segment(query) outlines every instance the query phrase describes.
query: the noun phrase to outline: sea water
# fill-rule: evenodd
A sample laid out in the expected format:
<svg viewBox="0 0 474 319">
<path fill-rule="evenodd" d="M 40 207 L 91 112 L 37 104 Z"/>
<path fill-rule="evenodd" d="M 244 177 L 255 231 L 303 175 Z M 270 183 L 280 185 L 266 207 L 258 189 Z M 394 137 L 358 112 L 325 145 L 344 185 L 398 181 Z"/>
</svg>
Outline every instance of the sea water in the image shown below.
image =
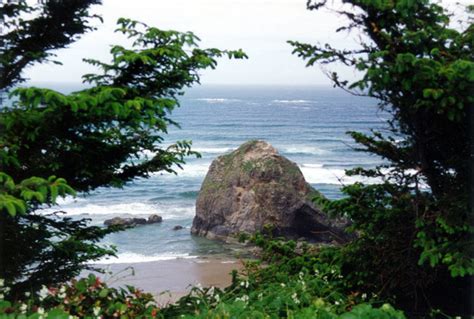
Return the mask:
<svg viewBox="0 0 474 319">
<path fill-rule="evenodd" d="M 345 170 L 356 166 L 373 167 L 381 162 L 380 158 L 355 150 L 356 145 L 345 132 L 350 131 L 368 132 L 372 129 L 385 129 L 387 115 L 378 109 L 376 99 L 354 96 L 337 89 L 320 87 L 274 86 L 207 86 L 189 89 L 184 96 L 180 97 L 181 107 L 175 110 L 171 117 L 181 125 L 181 129 L 171 127 L 163 145 L 168 145 L 178 140 L 192 140 L 194 150 L 201 153 L 201 158 L 188 158 L 183 170 L 177 169 L 177 175 L 166 173 L 155 173 L 149 179 L 138 178 L 121 189 L 100 188 L 88 194 L 62 200 L 59 206 L 45 209 L 42 214 L 60 210 L 75 218 L 89 218 L 92 225 L 103 225 L 104 220 L 116 217 L 147 217 L 153 213 L 163 216 L 163 223 L 141 226 L 107 236 L 102 243 L 117 246 L 118 258 L 98 261 L 101 263 L 125 263 L 175 259 L 217 254 L 232 254 L 236 248 L 218 242 L 191 236 L 190 230 L 195 212 L 195 202 L 202 182 L 212 161 L 217 157 L 232 151 L 247 140 L 260 139 L 269 142 L 284 156 L 298 164 L 306 180 L 328 198 L 335 199 L 342 197 L 340 187 L 362 179 L 345 176 Z M 62 86 L 52 87 L 64 91 L 72 89 Z M 177 225 L 183 226 L 182 230 L 172 230 Z"/>
</svg>

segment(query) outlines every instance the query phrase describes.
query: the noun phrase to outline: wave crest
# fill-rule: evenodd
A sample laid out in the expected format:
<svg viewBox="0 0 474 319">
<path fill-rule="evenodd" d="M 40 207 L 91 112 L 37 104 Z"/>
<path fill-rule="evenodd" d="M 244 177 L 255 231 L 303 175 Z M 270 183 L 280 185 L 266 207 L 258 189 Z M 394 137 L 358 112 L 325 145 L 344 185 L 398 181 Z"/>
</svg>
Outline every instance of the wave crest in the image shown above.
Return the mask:
<svg viewBox="0 0 474 319">
<path fill-rule="evenodd" d="M 229 103 L 242 101 L 238 99 L 224 98 L 198 98 L 194 100 L 199 101 L 206 102 L 210 104 Z"/>
<path fill-rule="evenodd" d="M 90 264 L 99 264 L 103 265 L 112 264 L 118 264 L 141 263 L 159 261 L 173 260 L 180 259 L 191 259 L 198 258 L 198 256 L 194 256 L 184 253 L 180 254 L 171 252 L 162 254 L 154 255 L 148 256 L 150 255 L 145 255 L 137 253 L 129 252 L 126 252 L 117 254 L 117 258 L 111 257 L 107 257 L 93 262 Z"/>
<path fill-rule="evenodd" d="M 313 100 L 296 99 L 292 99 L 290 100 L 272 100 L 272 103 L 281 104 L 313 104 L 318 102 Z"/>
</svg>

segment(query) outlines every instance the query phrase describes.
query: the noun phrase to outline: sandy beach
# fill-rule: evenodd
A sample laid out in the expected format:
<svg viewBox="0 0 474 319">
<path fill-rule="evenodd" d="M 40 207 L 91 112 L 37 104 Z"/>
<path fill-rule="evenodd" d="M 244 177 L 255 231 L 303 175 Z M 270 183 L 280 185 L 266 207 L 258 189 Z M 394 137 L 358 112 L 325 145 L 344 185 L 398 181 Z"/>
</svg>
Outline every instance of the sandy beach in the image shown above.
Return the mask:
<svg viewBox="0 0 474 319">
<path fill-rule="evenodd" d="M 200 258 L 168 260 L 136 263 L 101 265 L 101 267 L 113 273 L 113 275 L 99 275 L 109 285 L 115 287 L 131 285 L 154 295 L 159 305 L 163 305 L 175 301 L 188 292 L 193 285 L 201 284 L 203 287 L 212 286 L 223 288 L 227 286 L 231 283 L 231 272 L 235 269 L 237 270 L 242 269 L 242 261 L 230 258 L 213 258 L 200 257 Z"/>
</svg>

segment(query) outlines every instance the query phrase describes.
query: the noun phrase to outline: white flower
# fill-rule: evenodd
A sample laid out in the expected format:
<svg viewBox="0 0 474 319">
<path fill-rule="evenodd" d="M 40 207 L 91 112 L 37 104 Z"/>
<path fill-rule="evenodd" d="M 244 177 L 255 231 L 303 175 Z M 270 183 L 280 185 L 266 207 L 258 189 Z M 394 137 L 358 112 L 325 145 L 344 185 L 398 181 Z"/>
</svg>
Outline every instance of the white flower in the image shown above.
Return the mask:
<svg viewBox="0 0 474 319">
<path fill-rule="evenodd" d="M 3 292 L 6 293 L 7 293 L 12 289 L 9 287 L 5 287 L 4 289 L 3 287 Z"/>
<path fill-rule="evenodd" d="M 249 282 L 247 281 L 242 281 L 240 284 L 240 286 L 245 287 L 247 289 L 249 286 Z"/>
<path fill-rule="evenodd" d="M 210 286 L 212 287 L 208 290 L 208 294 L 212 296 L 214 295 L 215 290 L 214 286 Z"/>
<path fill-rule="evenodd" d="M 5 280 L 4 279 L 0 279 L 0 287 L 3 287 L 5 283 Z"/>
<path fill-rule="evenodd" d="M 32 295 L 31 294 L 30 292 L 25 292 L 25 297 L 28 298 Z"/>
<path fill-rule="evenodd" d="M 300 302 L 298 298 L 296 297 L 298 296 L 296 292 L 294 293 L 293 293 L 291 297 L 292 297 L 292 298 L 295 303 L 295 304 L 299 304 Z"/>
<path fill-rule="evenodd" d="M 0 293 L 0 300 L 3 300 L 4 298 L 4 294 Z"/>
<path fill-rule="evenodd" d="M 44 300 L 49 294 L 49 289 L 45 286 L 43 285 L 41 289 L 38 293 L 40 300 Z"/>
<path fill-rule="evenodd" d="M 214 297 L 216 301 L 216 302 L 220 302 L 220 297 L 217 293 Z"/>
<path fill-rule="evenodd" d="M 45 313 L 45 312 L 44 308 L 40 307 L 37 309 L 37 313 L 40 315 L 44 315 Z"/>
<path fill-rule="evenodd" d="M 341 304 L 340 303 L 339 301 L 335 301 L 334 303 L 336 306 Z"/>
<path fill-rule="evenodd" d="M 58 292 L 58 297 L 62 299 L 65 299 L 67 294 L 66 293 L 66 286 L 62 285 L 62 287 L 61 285 Z"/>
<path fill-rule="evenodd" d="M 94 307 L 93 310 L 94 315 L 97 316 L 99 315 L 101 308 L 99 307 Z"/>
<path fill-rule="evenodd" d="M 27 310 L 28 306 L 26 304 L 22 303 L 19 309 L 22 314 L 25 314 Z"/>
<path fill-rule="evenodd" d="M 304 273 L 303 272 L 299 272 L 299 279 L 302 280 L 304 275 Z"/>
<path fill-rule="evenodd" d="M 302 290 L 305 291 L 306 291 L 306 286 L 304 282 L 302 282 Z"/>
<path fill-rule="evenodd" d="M 285 287 L 286 285 L 283 283 L 280 284 L 281 287 Z"/>
<path fill-rule="evenodd" d="M 239 301 L 241 301 L 245 303 L 247 303 L 249 299 L 248 295 L 244 295 L 241 297 L 239 297 L 234 300 Z"/>
<path fill-rule="evenodd" d="M 361 297 L 363 297 L 361 298 L 365 300 L 367 298 L 367 294 L 365 293 L 363 293 Z"/>
</svg>

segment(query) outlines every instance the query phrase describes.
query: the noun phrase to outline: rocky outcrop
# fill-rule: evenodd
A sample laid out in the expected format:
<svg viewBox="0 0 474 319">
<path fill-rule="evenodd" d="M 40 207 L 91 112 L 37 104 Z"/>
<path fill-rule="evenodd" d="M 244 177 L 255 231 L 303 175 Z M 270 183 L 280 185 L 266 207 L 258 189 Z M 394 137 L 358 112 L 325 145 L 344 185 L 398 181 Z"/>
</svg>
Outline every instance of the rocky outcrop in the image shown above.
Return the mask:
<svg viewBox="0 0 474 319">
<path fill-rule="evenodd" d="M 104 225 L 109 226 L 125 226 L 132 227 L 140 225 L 159 223 L 163 222 L 162 221 L 162 217 L 158 215 L 150 215 L 148 219 L 148 220 L 144 218 L 129 218 L 115 217 L 111 219 L 108 219 L 104 221 Z"/>
<path fill-rule="evenodd" d="M 313 204 L 311 199 L 316 196 L 322 196 L 307 183 L 297 165 L 279 154 L 276 149 L 266 142 L 262 141 L 249 141 L 231 153 L 219 157 L 212 162 L 198 196 L 196 206 L 196 212 L 191 231 L 194 234 L 211 238 L 228 239 L 229 236 L 241 233 L 252 233 L 263 230 L 265 225 L 272 226 L 276 234 L 296 238 L 304 237 L 311 240 L 321 242 L 345 241 L 348 237 L 343 230 L 346 223 L 342 220 L 335 220 L 330 218 Z"/>
<path fill-rule="evenodd" d="M 161 223 L 162 221 L 162 217 L 158 215 L 154 214 L 152 215 L 150 215 L 147 221 L 147 224 Z"/>
</svg>

